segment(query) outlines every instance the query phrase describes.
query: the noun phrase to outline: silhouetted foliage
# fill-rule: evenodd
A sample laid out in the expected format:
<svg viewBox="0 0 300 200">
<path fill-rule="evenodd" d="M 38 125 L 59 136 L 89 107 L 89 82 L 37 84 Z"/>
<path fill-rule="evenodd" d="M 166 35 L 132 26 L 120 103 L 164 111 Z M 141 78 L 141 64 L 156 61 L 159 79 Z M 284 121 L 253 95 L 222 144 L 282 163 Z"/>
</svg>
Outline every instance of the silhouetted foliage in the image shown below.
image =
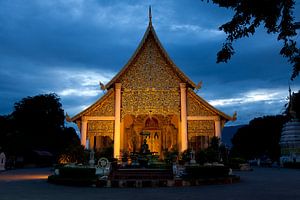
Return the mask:
<svg viewBox="0 0 300 200">
<path fill-rule="evenodd" d="M 62 129 L 62 134 L 61 132 L 59 139 L 58 137 L 58 142 L 60 142 L 59 147 L 63 150 L 67 148 L 68 148 L 73 145 L 77 146 L 81 146 L 80 140 L 74 128 L 70 127 L 66 127 Z"/>
<path fill-rule="evenodd" d="M 38 148 L 45 149 L 53 151 L 59 148 L 59 142 L 57 141 L 63 129 L 64 125 L 64 112 L 59 101 L 59 99 L 56 94 L 46 94 L 44 95 L 39 95 L 32 97 L 27 97 L 23 99 L 19 102 L 15 103 L 14 110 L 12 114 L 14 121 L 16 130 L 16 134 L 22 139 L 23 145 L 21 145 L 27 149 L 31 149 Z"/>
<path fill-rule="evenodd" d="M 8 116 L 0 116 L 0 147 L 2 147 L 4 151 L 10 146 L 12 145 L 11 142 L 12 138 L 14 135 L 13 121 L 11 119 L 11 115 L 6 115 Z"/>
<path fill-rule="evenodd" d="M 87 162 L 88 158 L 88 153 L 86 153 L 83 146 L 79 144 L 71 144 L 67 146 L 62 153 L 62 154 L 59 155 L 58 159 L 58 163 L 62 164 L 73 163 L 79 163 L 84 164 Z"/>
<path fill-rule="evenodd" d="M 56 157 L 61 153 L 66 151 L 67 149 L 80 147 L 80 141 L 78 136 L 73 128 L 67 127 L 64 126 L 65 118 L 61 103 L 59 97 L 55 94 L 45 94 L 32 97 L 27 97 L 14 104 L 14 110 L 9 116 L 0 116 L 0 144 L 8 155 L 19 156 L 25 156 L 36 150 L 49 151 Z"/>
<path fill-rule="evenodd" d="M 220 138 L 214 136 L 214 137 L 211 138 L 209 147 L 205 149 L 200 150 L 197 152 L 196 153 L 196 160 L 199 164 L 203 164 L 207 162 L 211 163 L 214 162 L 227 162 L 228 157 L 227 152 L 227 148 L 226 150 L 225 146 L 220 144 Z"/>
<path fill-rule="evenodd" d="M 300 50 L 296 45 L 295 37 L 297 34 L 294 19 L 294 10 L 295 0 L 205 0 L 208 2 L 212 2 L 220 7 L 223 7 L 234 11 L 234 15 L 230 21 L 220 26 L 219 29 L 223 31 L 228 35 L 222 48 L 217 55 L 217 62 L 227 62 L 234 53 L 233 42 L 241 38 L 248 37 L 254 34 L 257 29 L 260 25 L 263 25 L 268 34 L 277 34 L 277 40 L 285 42 L 280 52 L 282 56 L 287 58 L 289 62 L 293 67 L 293 72 L 291 78 L 293 80 L 298 76 L 300 69 Z"/>
<path fill-rule="evenodd" d="M 106 157 L 108 159 L 112 161 L 114 159 L 113 154 L 113 145 L 109 146 L 104 148 L 102 148 L 98 151 L 96 151 L 95 157 L 98 159 L 102 157 Z"/>
<path fill-rule="evenodd" d="M 283 124 L 289 119 L 286 116 L 279 115 L 275 116 L 266 116 L 258 118 L 251 120 L 249 124 L 239 129 L 232 139 L 232 143 L 233 145 L 231 154 L 234 156 L 241 157 L 246 159 L 250 159 L 259 158 L 263 156 L 267 156 L 273 160 L 273 161 L 277 161 L 280 155 L 280 148 L 279 143 Z"/>
</svg>

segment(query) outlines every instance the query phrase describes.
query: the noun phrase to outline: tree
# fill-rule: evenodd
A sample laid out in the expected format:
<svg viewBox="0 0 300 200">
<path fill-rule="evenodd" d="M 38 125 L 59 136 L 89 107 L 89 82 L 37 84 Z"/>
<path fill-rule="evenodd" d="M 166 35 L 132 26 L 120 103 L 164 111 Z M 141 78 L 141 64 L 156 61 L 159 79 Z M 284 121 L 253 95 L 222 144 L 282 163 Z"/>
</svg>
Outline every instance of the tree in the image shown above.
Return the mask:
<svg viewBox="0 0 300 200">
<path fill-rule="evenodd" d="M 201 150 L 200 149 L 197 153 L 196 151 L 196 159 L 198 163 L 203 164 L 206 162 L 219 162 L 221 161 L 220 157 L 221 158 L 222 151 L 224 146 L 222 145 L 220 145 L 220 138 L 219 138 L 215 136 L 210 139 L 210 143 L 208 148 Z"/>
<path fill-rule="evenodd" d="M 277 161 L 280 155 L 280 148 L 279 143 L 281 135 L 282 125 L 289 119 L 285 116 L 281 115 L 275 116 L 266 116 L 258 118 L 251 120 L 249 124 L 239 129 L 232 139 L 232 145 L 233 143 L 232 152 L 233 156 L 238 156 L 247 159 L 252 159 L 261 157 L 266 156 L 270 157 L 273 161 Z"/>
<path fill-rule="evenodd" d="M 24 98 L 19 102 L 15 103 L 13 112 L 12 117 L 14 121 L 15 127 L 15 137 L 17 137 L 19 141 L 18 145 L 23 148 L 28 149 L 43 149 L 51 151 L 55 151 L 59 148 L 57 140 L 62 131 L 64 127 L 64 120 L 65 118 L 63 109 L 58 97 L 56 94 L 45 94 L 43 95 L 39 95 L 32 97 L 28 97 Z"/>
<path fill-rule="evenodd" d="M 64 123 L 65 117 L 59 97 L 55 94 L 44 94 L 31 97 L 27 97 L 16 103 L 15 102 L 14 110 L 10 115 L 4 116 L 0 116 L 0 145 L 9 157 L 22 156 L 25 158 L 25 162 L 35 162 L 33 161 L 41 162 L 40 158 L 32 160 L 34 152 L 38 154 L 38 150 L 49 151 L 54 155 L 53 160 L 59 157 L 61 154 L 70 156 L 79 160 L 84 151 L 84 147 L 81 146 L 79 137 L 73 127 L 65 127 Z"/>
<path fill-rule="evenodd" d="M 13 127 L 14 127 L 11 119 L 11 115 L 6 115 L 8 116 L 0 116 L 0 147 L 1 147 L 5 150 L 11 145 L 10 142 L 14 132 L 13 129 L 14 131 Z"/>
<path fill-rule="evenodd" d="M 234 53 L 233 42 L 241 38 L 248 37 L 254 34 L 257 29 L 260 25 L 264 25 L 265 28 L 268 34 L 277 34 L 277 40 L 283 41 L 284 44 L 279 53 L 284 57 L 286 57 L 293 68 L 293 72 L 291 78 L 293 80 L 299 75 L 300 67 L 300 49 L 296 45 L 295 37 L 297 34 L 294 19 L 294 10 L 295 0 L 207 0 L 207 2 L 211 2 L 225 8 L 234 10 L 235 13 L 230 21 L 220 26 L 219 29 L 225 32 L 227 36 L 222 48 L 217 54 L 217 63 L 222 62 L 227 62 Z"/>
</svg>

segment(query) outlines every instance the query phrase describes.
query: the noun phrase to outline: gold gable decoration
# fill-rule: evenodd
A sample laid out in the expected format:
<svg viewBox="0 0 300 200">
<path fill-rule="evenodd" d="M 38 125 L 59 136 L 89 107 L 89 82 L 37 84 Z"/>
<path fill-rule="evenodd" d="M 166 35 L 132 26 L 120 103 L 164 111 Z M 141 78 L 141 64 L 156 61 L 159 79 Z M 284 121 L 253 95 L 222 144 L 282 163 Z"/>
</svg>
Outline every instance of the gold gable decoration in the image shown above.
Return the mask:
<svg viewBox="0 0 300 200">
<path fill-rule="evenodd" d="M 189 141 L 192 137 L 197 136 L 214 136 L 215 132 L 215 125 L 213 120 L 203 120 L 199 121 L 188 121 L 188 135 Z"/>
<path fill-rule="evenodd" d="M 132 63 L 132 66 L 127 68 L 127 71 L 122 75 L 118 81 L 122 84 L 123 91 L 122 92 L 122 118 L 128 114 L 140 115 L 147 114 L 164 114 L 162 115 L 180 114 L 180 104 L 179 87 L 180 79 L 171 67 L 163 55 L 155 42 L 154 37 L 149 36 L 143 48 Z"/>
<path fill-rule="evenodd" d="M 187 111 L 189 116 L 212 116 L 217 115 L 209 109 L 194 98 L 194 97 L 189 90 L 187 97 Z"/>
<path fill-rule="evenodd" d="M 108 121 L 89 121 L 88 126 L 88 130 L 89 136 L 108 136 L 113 140 L 114 125 L 114 121 L 110 120 Z"/>
<path fill-rule="evenodd" d="M 123 90 L 122 97 L 122 108 L 121 112 L 122 118 L 127 114 L 140 115 L 159 114 L 166 115 L 173 115 L 171 114 L 179 115 L 180 111 L 180 98 L 177 90 Z"/>
<path fill-rule="evenodd" d="M 113 87 L 114 84 L 118 82 L 122 82 L 121 80 L 126 72 L 130 70 L 135 62 L 137 62 L 137 59 L 143 52 L 146 48 L 146 58 L 148 58 L 150 64 L 151 64 L 151 60 L 156 62 L 160 60 L 164 62 L 158 64 L 161 64 L 154 67 L 162 66 L 166 65 L 171 69 L 172 73 L 171 75 L 175 74 L 178 79 L 182 82 L 186 83 L 187 85 L 193 89 L 197 86 L 175 65 L 175 64 L 171 59 L 163 47 L 158 38 L 152 25 L 152 23 L 149 23 L 148 27 L 145 33 L 143 38 L 138 47 L 130 59 L 127 63 L 122 69 L 110 82 L 105 85 L 105 88 L 109 89 Z M 135 79 L 137 80 L 133 83 L 138 85 L 139 83 L 137 79 Z M 161 72 L 165 73 L 165 67 Z M 162 79 L 159 79 L 163 81 L 164 80 L 160 77 Z M 127 78 L 129 77 L 131 76 L 127 76 Z M 160 55 L 157 57 L 155 56 Z M 175 78 L 175 75 L 174 77 L 171 78 Z M 159 59 L 162 58 L 164 59 Z"/>
<path fill-rule="evenodd" d="M 160 50 L 155 42 L 153 37 L 149 37 L 143 48 L 132 63 L 132 66 L 128 66 L 126 72 L 119 78 L 118 82 L 122 83 L 122 87 L 128 89 L 140 89 L 153 88 L 161 90 L 162 89 L 178 88 L 181 81 L 177 74 L 172 69 L 171 64 L 167 62 Z"/>
<path fill-rule="evenodd" d="M 89 111 L 86 115 L 91 116 L 114 116 L 114 103 L 115 105 L 114 93 L 112 92 L 106 99 L 94 108 Z"/>
</svg>

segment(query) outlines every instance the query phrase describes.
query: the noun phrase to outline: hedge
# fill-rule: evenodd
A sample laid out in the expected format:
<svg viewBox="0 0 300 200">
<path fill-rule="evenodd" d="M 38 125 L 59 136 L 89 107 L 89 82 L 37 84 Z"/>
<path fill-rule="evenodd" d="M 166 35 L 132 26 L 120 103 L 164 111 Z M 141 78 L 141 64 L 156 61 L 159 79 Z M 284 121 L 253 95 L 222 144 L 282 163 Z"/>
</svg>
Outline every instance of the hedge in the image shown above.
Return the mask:
<svg viewBox="0 0 300 200">
<path fill-rule="evenodd" d="M 210 178 L 225 177 L 229 175 L 229 167 L 223 166 L 186 166 L 186 175 L 182 178 L 187 179 L 193 179 L 206 178 Z"/>
</svg>

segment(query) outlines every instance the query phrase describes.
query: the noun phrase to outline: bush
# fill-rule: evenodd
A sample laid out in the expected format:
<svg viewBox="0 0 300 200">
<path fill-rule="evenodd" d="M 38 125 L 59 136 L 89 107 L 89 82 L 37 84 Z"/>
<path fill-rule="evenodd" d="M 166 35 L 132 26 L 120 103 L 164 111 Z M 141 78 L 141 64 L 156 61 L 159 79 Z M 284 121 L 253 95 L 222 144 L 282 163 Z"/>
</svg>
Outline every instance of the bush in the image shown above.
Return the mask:
<svg viewBox="0 0 300 200">
<path fill-rule="evenodd" d="M 65 150 L 59 157 L 58 162 L 59 164 L 76 163 L 86 163 L 88 159 L 88 156 L 86 151 L 85 153 L 84 146 L 80 145 L 69 145 Z"/>
<path fill-rule="evenodd" d="M 98 180 L 98 178 L 96 175 L 96 169 L 94 168 L 79 168 L 63 167 L 59 167 L 59 175 L 52 175 L 48 177 L 48 181 L 53 183 L 71 185 L 89 185 L 96 184 Z"/>
<path fill-rule="evenodd" d="M 179 157 L 181 157 L 179 159 L 184 162 L 190 162 L 191 158 L 190 154 L 191 150 L 190 149 L 186 149 L 188 150 L 184 150 L 182 153 L 181 152 Z"/>
<path fill-rule="evenodd" d="M 114 160 L 113 153 L 113 146 L 108 146 L 110 147 L 106 147 L 99 150 L 95 152 L 95 159 L 97 160 L 101 158 L 101 157 L 105 157 L 106 158 L 110 161 L 113 161 Z"/>
<path fill-rule="evenodd" d="M 240 169 L 240 164 L 242 164 L 246 163 L 246 160 L 242 158 L 238 157 L 232 157 L 234 158 L 230 158 L 229 161 L 228 166 L 233 169 Z"/>
<path fill-rule="evenodd" d="M 173 148 L 171 150 L 165 149 L 163 155 L 164 153 L 164 158 L 165 162 L 169 164 L 177 161 L 178 159 L 178 157 L 179 153 L 177 149 Z"/>
<path fill-rule="evenodd" d="M 69 178 L 73 178 L 90 177 L 94 177 L 95 175 L 96 169 L 94 168 L 82 168 L 66 167 L 57 168 L 59 169 L 59 176 Z"/>
<path fill-rule="evenodd" d="M 186 175 L 184 178 L 192 179 L 205 178 L 211 178 L 224 177 L 228 176 L 229 172 L 229 168 L 225 166 L 186 166 Z"/>
</svg>

